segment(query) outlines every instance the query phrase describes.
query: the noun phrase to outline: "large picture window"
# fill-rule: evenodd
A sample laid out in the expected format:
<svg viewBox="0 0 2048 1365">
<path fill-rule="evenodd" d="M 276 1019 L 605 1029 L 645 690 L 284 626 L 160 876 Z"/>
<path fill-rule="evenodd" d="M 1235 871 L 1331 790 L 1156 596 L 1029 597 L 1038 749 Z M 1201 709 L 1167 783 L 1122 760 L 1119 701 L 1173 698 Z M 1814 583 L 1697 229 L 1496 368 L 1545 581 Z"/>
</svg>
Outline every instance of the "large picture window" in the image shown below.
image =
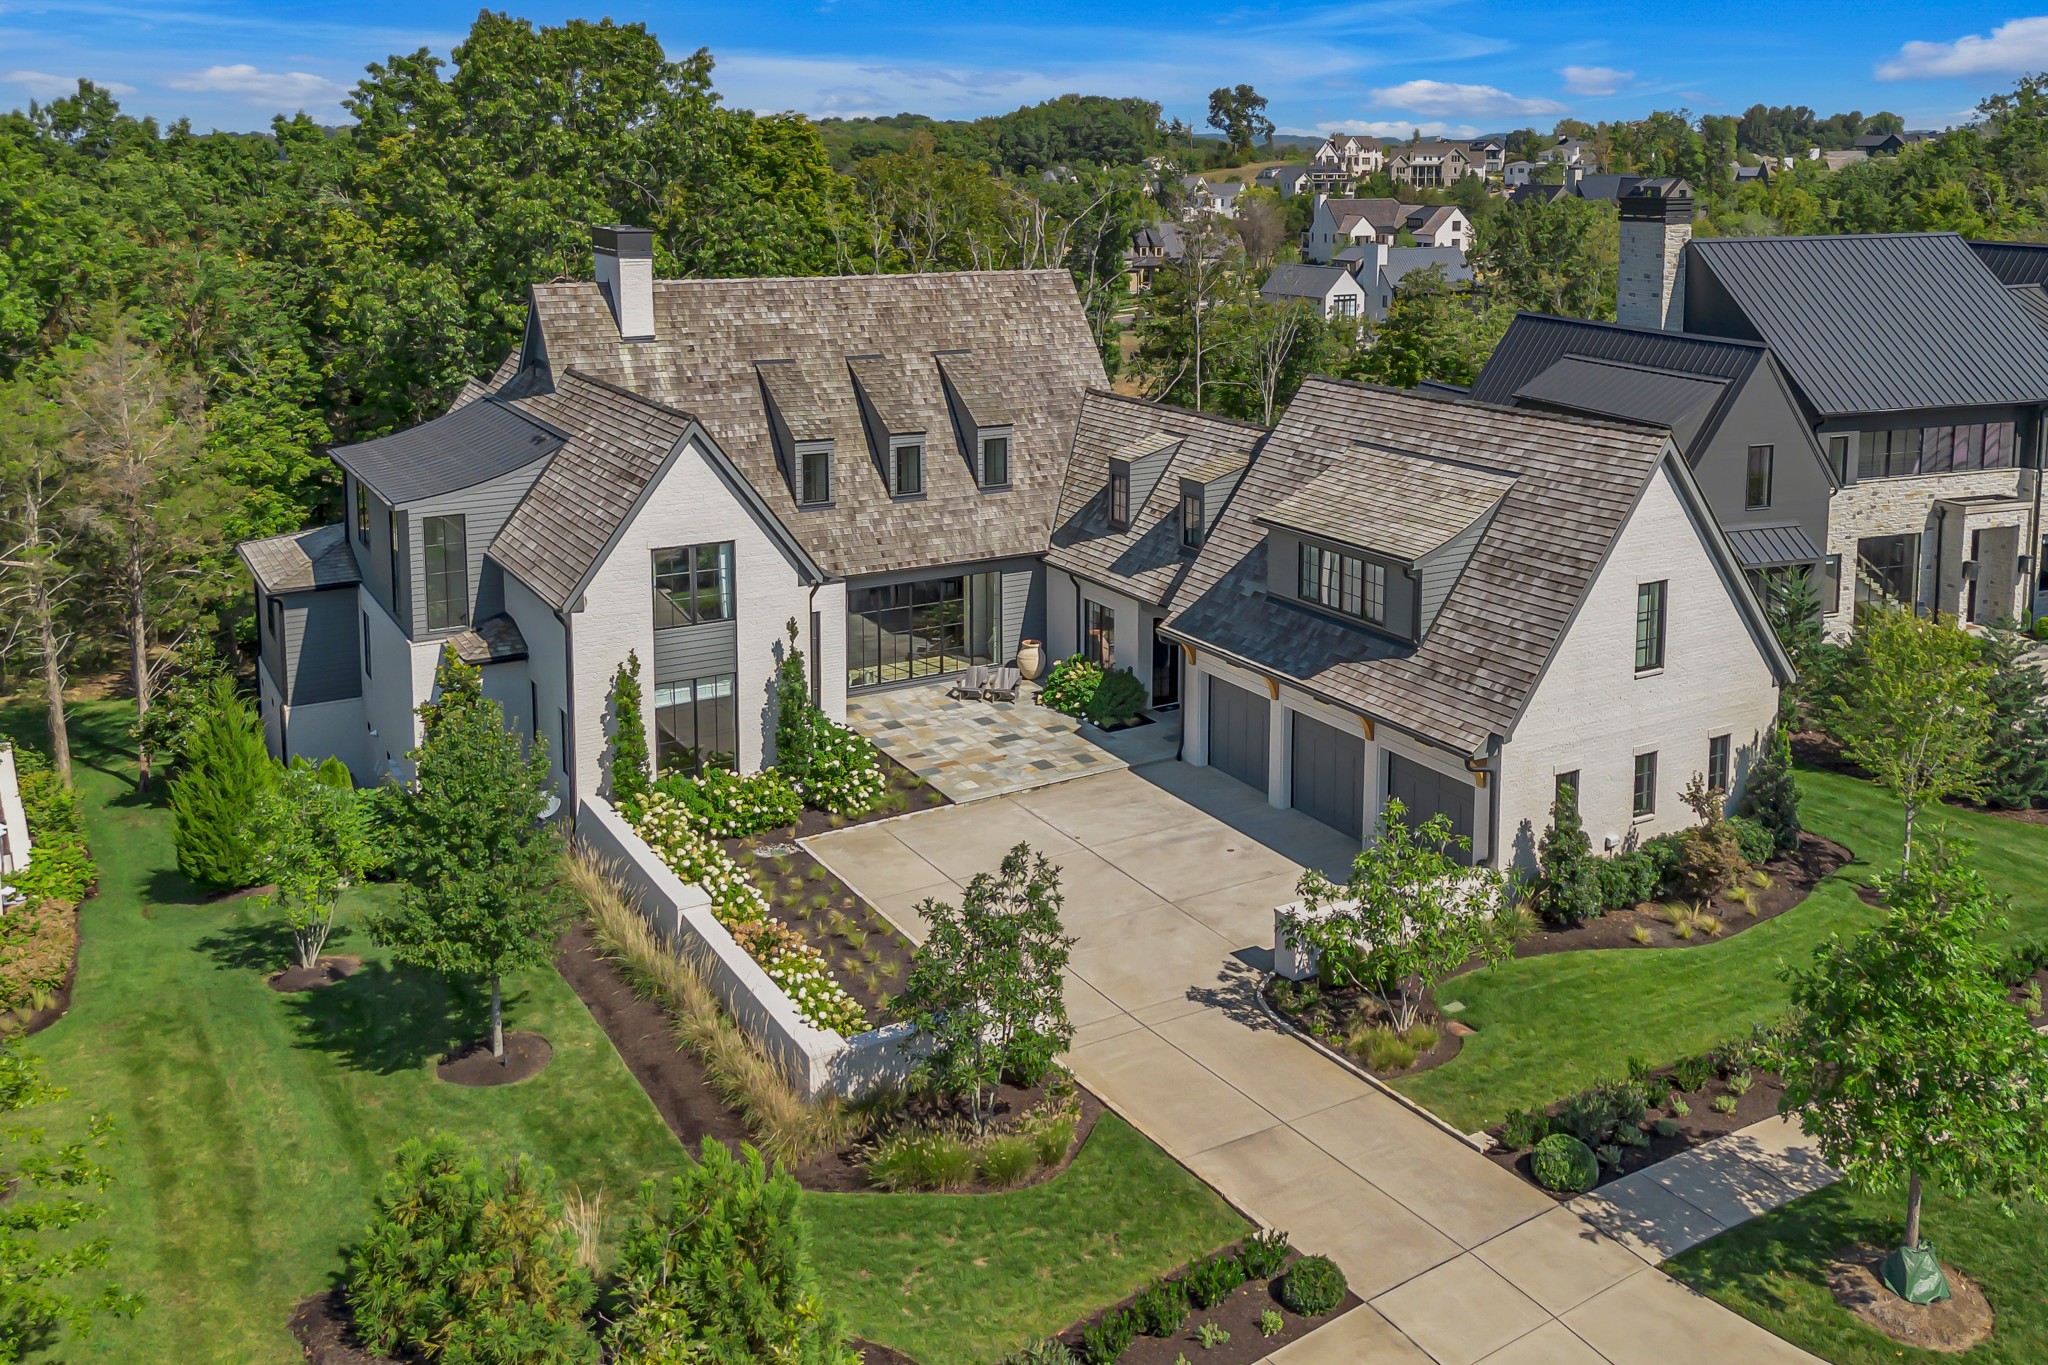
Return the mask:
<svg viewBox="0 0 2048 1365">
<path fill-rule="evenodd" d="M 661 773 L 699 774 L 710 768 L 734 770 L 736 766 L 738 720 L 736 676 L 726 674 L 679 682 L 659 683 L 654 688 L 657 770 Z"/>
<path fill-rule="evenodd" d="M 1638 673 L 1662 669 L 1665 658 L 1667 581 L 1639 584 L 1636 631 L 1635 668 Z"/>
<path fill-rule="evenodd" d="M 2014 425 L 2010 423 L 1987 423 L 1863 432 L 1857 434 L 1857 475 L 1859 480 L 1964 471 L 2008 468 L 2014 466 Z"/>
<path fill-rule="evenodd" d="M 655 629 L 668 629 L 732 619 L 734 610 L 733 594 L 733 542 L 654 550 L 652 557 Z"/>
<path fill-rule="evenodd" d="M 424 517 L 422 522 L 427 628 L 431 630 L 457 627 L 466 624 L 468 593 L 465 516 L 460 515 Z"/>
<path fill-rule="evenodd" d="M 875 586 L 850 586 L 847 595 L 848 684 L 855 689 L 959 672 L 971 664 L 995 664 L 1001 575 L 985 573 L 933 578 Z"/>
<path fill-rule="evenodd" d="M 1385 570 L 1382 565 L 1321 547 L 1303 543 L 1298 548 L 1298 594 L 1304 600 L 1377 624 L 1383 623 L 1385 612 Z"/>
</svg>

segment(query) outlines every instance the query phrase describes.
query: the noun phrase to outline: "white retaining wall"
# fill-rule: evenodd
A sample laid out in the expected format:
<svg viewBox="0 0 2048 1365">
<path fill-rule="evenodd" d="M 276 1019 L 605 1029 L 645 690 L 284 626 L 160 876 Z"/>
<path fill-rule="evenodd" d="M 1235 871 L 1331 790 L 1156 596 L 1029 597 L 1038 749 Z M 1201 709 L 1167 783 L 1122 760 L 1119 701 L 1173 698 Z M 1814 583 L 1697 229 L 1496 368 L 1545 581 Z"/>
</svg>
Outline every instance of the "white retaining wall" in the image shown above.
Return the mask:
<svg viewBox="0 0 2048 1365">
<path fill-rule="evenodd" d="M 697 962 L 743 1032 L 782 1066 L 795 1085 L 813 1097 L 829 1090 L 853 1099 L 881 1085 L 905 1083 L 915 1058 L 903 1043 L 911 1034 L 906 1025 L 892 1025 L 847 1039 L 832 1031 L 815 1028 L 802 1018 L 791 1001 L 715 919 L 708 894 L 699 886 L 682 881 L 603 798 L 585 795 L 579 803 L 576 835 L 589 852 L 611 865 L 612 874 L 661 939 Z"/>
</svg>

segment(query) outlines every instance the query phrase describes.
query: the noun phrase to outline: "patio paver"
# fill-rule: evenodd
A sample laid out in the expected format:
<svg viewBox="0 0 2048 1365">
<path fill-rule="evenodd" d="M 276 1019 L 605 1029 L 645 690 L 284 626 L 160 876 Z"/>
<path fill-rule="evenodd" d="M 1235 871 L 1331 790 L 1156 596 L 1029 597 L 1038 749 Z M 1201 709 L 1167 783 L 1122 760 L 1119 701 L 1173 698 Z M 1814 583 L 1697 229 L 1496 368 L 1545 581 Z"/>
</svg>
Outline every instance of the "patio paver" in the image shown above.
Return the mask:
<svg viewBox="0 0 2048 1365">
<path fill-rule="evenodd" d="M 973 802 L 1128 767 L 1124 757 L 1093 741 L 1083 723 L 1036 703 L 1034 688 L 1027 684 L 1015 702 L 987 702 L 947 697 L 951 681 L 868 693 L 847 699 L 848 725 L 955 802 Z"/>
</svg>

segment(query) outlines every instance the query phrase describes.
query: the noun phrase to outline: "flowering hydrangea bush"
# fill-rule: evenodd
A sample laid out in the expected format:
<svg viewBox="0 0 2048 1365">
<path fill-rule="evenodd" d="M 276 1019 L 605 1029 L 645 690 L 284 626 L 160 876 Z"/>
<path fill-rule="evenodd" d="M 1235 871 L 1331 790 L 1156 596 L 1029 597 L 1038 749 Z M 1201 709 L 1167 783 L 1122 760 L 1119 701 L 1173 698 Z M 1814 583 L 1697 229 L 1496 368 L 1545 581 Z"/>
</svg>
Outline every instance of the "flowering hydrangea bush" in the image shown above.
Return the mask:
<svg viewBox="0 0 2048 1365">
<path fill-rule="evenodd" d="M 868 812 L 882 796 L 887 784 L 874 746 L 859 734 L 821 714 L 814 715 L 808 739 L 807 768 L 801 780 L 794 783 L 805 801 L 816 809 L 854 818 Z"/>
<path fill-rule="evenodd" d="M 735 940 L 787 996 L 804 1019 L 816 1027 L 850 1037 L 865 1031 L 869 1026 L 863 1009 L 832 976 L 822 955 L 794 931 L 774 920 L 738 925 L 732 932 Z"/>
<path fill-rule="evenodd" d="M 794 825 L 802 816 L 803 799 L 784 776 L 772 768 L 747 777 L 715 768 L 699 778 L 665 777 L 656 789 L 684 806 L 700 831 L 714 838 L 743 837 L 770 829 Z"/>
<path fill-rule="evenodd" d="M 764 899 L 720 845 L 702 829 L 689 808 L 666 792 L 656 791 L 647 796 L 635 816 L 629 816 L 637 832 L 660 859 L 683 880 L 701 885 L 712 901 L 714 916 L 727 927 L 766 920 L 767 911 Z"/>
</svg>

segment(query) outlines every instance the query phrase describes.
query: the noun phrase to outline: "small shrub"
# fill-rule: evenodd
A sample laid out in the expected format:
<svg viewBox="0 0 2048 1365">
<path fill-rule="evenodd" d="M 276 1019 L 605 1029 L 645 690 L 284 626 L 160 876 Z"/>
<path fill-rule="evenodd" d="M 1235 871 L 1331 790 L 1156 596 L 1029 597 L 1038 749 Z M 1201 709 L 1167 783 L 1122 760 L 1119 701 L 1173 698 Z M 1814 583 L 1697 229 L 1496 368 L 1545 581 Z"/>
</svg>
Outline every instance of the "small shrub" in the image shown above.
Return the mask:
<svg viewBox="0 0 2048 1365">
<path fill-rule="evenodd" d="M 1738 1102 L 1735 1096 L 1728 1093 L 1715 1097 L 1710 1106 L 1715 1112 L 1723 1114 L 1732 1114 L 1738 1108 Z"/>
<path fill-rule="evenodd" d="M 972 1183 L 978 1161 L 974 1149 L 958 1135 L 942 1129 L 905 1127 L 887 1135 L 873 1143 L 863 1162 L 869 1181 L 883 1189 L 893 1191 L 931 1191 L 963 1188 Z"/>
<path fill-rule="evenodd" d="M 1084 714 L 1089 721 L 1104 728 L 1126 724 L 1135 719 L 1147 700 L 1146 686 L 1137 679 L 1131 670 L 1119 668 L 1105 673 L 1084 706 Z"/>
<path fill-rule="evenodd" d="M 1599 862 L 1597 868 L 1600 904 L 1604 910 L 1629 910 L 1649 897 L 1642 891 L 1646 881 L 1654 872 L 1639 851 L 1616 854 Z"/>
<path fill-rule="evenodd" d="M 1082 655 L 1077 654 L 1054 664 L 1048 674 L 1039 697 L 1041 704 L 1074 717 L 1084 717 L 1096 691 L 1103 681 L 1103 671 L 1100 665 Z"/>
<path fill-rule="evenodd" d="M 1717 917 L 1710 914 L 1700 914 L 1695 916 L 1694 923 L 1698 930 L 1709 937 L 1719 936 L 1724 927 L 1723 922 Z"/>
<path fill-rule="evenodd" d="M 1760 823 L 1746 815 L 1729 818 L 1726 823 L 1736 841 L 1742 860 L 1750 865 L 1768 861 L 1776 852 L 1774 835 Z"/>
<path fill-rule="evenodd" d="M 1631 929 L 1631 937 L 1638 945 L 1649 946 L 1654 942 L 1654 935 L 1646 925 L 1638 924 Z"/>
<path fill-rule="evenodd" d="M 1252 1232 L 1244 1241 L 1238 1256 L 1247 1280 L 1265 1280 L 1273 1278 L 1285 1268 L 1289 1250 L 1288 1233 L 1278 1230 Z"/>
<path fill-rule="evenodd" d="M 1656 1120 L 1654 1130 L 1657 1136 L 1668 1139 L 1678 1136 L 1681 1131 L 1681 1126 L 1675 1118 L 1667 1117 Z"/>
<path fill-rule="evenodd" d="M 1029 1134 L 995 1134 L 982 1143 L 976 1164 L 982 1180 L 993 1187 L 1006 1188 L 1020 1184 L 1031 1177 L 1040 1164 L 1037 1148 Z"/>
<path fill-rule="evenodd" d="M 1332 1312 L 1343 1300 L 1349 1286 L 1342 1271 L 1325 1256 L 1306 1256 L 1294 1263 L 1279 1283 L 1279 1296 L 1284 1307 L 1302 1316 L 1313 1317 Z"/>
<path fill-rule="evenodd" d="M 1504 1146 L 1512 1150 L 1532 1148 L 1550 1132 L 1551 1122 L 1548 1114 L 1538 1107 L 1525 1110 L 1510 1111 L 1502 1125 L 1500 1138 Z"/>
<path fill-rule="evenodd" d="M 1557 1129 L 1576 1138 L 1584 1145 L 1593 1147 L 1609 1141 L 1620 1128 L 1641 1123 L 1647 1106 L 1640 1086 L 1623 1082 L 1595 1086 L 1570 1097 L 1560 1105 L 1555 1124 Z"/>
<path fill-rule="evenodd" d="M 1629 1126 L 1618 1130 L 1615 1136 L 1615 1145 L 1626 1148 L 1647 1147 L 1649 1140 L 1648 1134 L 1639 1127 Z"/>
<path fill-rule="evenodd" d="M 1390 1026 L 1382 1023 L 1364 1023 L 1353 1027 L 1347 1039 L 1347 1047 L 1365 1062 L 1368 1068 L 1375 1071 L 1395 1071 L 1413 1065 L 1418 1055 L 1417 1049 Z"/>
<path fill-rule="evenodd" d="M 714 838 L 741 837 L 796 823 L 803 811 L 803 800 L 782 773 L 772 769 L 745 776 L 719 769 L 709 769 L 698 779 L 668 774 L 655 783 L 654 790 L 680 805 L 701 831 Z M 788 876 L 792 865 L 787 856 L 773 860 L 780 875 Z"/>
<path fill-rule="evenodd" d="M 1654 1077 L 1654 1066 L 1646 1057 L 1632 1056 L 1627 1059 L 1626 1068 L 1629 1079 L 1639 1085 L 1648 1082 Z"/>
<path fill-rule="evenodd" d="M 1770 873 L 1761 868 L 1752 868 L 1747 875 L 1748 884 L 1757 890 L 1769 890 L 1774 884 L 1774 879 Z"/>
<path fill-rule="evenodd" d="M 1229 1343 L 1230 1333 L 1214 1321 L 1205 1321 L 1198 1326 L 1194 1334 L 1198 1342 L 1205 1350 Z"/>
<path fill-rule="evenodd" d="M 1608 1143 L 1595 1149 L 1595 1157 L 1599 1163 L 1618 1170 L 1624 1158 L 1624 1147 L 1618 1143 Z"/>
<path fill-rule="evenodd" d="M 1069 1105 L 1058 1110 L 1044 1111 L 1029 1118 L 1024 1129 L 1032 1142 L 1039 1164 L 1049 1167 L 1054 1166 L 1064 1159 L 1072 1145 L 1079 1122 L 1079 1113 Z"/>
<path fill-rule="evenodd" d="M 1279 1334 L 1285 1330 L 1285 1320 L 1281 1313 L 1274 1309 L 1268 1308 L 1261 1311 L 1258 1320 L 1258 1326 L 1262 1337 L 1270 1338 Z"/>
<path fill-rule="evenodd" d="M 1603 907 L 1601 873 L 1582 823 L 1575 791 L 1567 784 L 1559 786 L 1552 805 L 1550 823 L 1541 837 L 1538 848 L 1539 874 L 1531 894 L 1536 913 L 1548 924 L 1561 928 L 1573 927 L 1600 913 Z"/>
<path fill-rule="evenodd" d="M 97 870 L 88 849 L 83 815 L 73 789 L 66 786 L 41 752 L 15 744 L 18 788 L 33 847 L 29 867 L 9 873 L 7 882 L 29 901 L 59 901 L 74 905 L 91 894 L 97 883 Z"/>
<path fill-rule="evenodd" d="M 1753 1088 L 1754 1080 L 1753 1073 L 1742 1069 L 1729 1076 L 1725 1083 L 1727 1092 L 1738 1097 L 1745 1095 Z"/>
<path fill-rule="evenodd" d="M 1189 1314 L 1189 1306 L 1185 1287 L 1178 1281 L 1161 1280 L 1142 1293 L 1132 1302 L 1129 1311 L 1135 1317 L 1138 1333 L 1158 1338 L 1169 1337 L 1179 1330 Z"/>
<path fill-rule="evenodd" d="M 1071 1348 L 1057 1338 L 1047 1338 L 1027 1345 L 1005 1358 L 1002 1365 L 1081 1365 L 1081 1360 Z"/>
<path fill-rule="evenodd" d="M 1412 1025 L 1402 1039 L 1413 1048 L 1418 1056 L 1425 1054 L 1434 1048 L 1439 1041 L 1440 1035 L 1434 1026 L 1426 1024 Z"/>
<path fill-rule="evenodd" d="M 1195 1267 L 1187 1274 L 1185 1283 L 1189 1300 L 1195 1307 L 1206 1310 L 1221 1302 L 1246 1279 L 1246 1273 L 1239 1259 L 1234 1256 L 1218 1256 L 1203 1262 Z"/>
<path fill-rule="evenodd" d="M 1531 1171 L 1540 1187 L 1556 1192 L 1577 1194 L 1591 1189 L 1598 1179 L 1597 1163 L 1593 1151 L 1586 1144 L 1568 1133 L 1552 1133 L 1536 1145 L 1531 1154 Z"/>
<path fill-rule="evenodd" d="M 1688 1117 L 1692 1112 L 1689 1104 L 1680 1094 L 1672 1093 L 1666 1103 L 1670 1114 L 1678 1118 Z"/>
<path fill-rule="evenodd" d="M 1711 1059 L 1703 1055 L 1694 1055 L 1682 1059 L 1671 1069 L 1671 1080 L 1677 1089 L 1690 1092 L 1696 1092 L 1702 1089 L 1714 1078 L 1715 1068 Z"/>
<path fill-rule="evenodd" d="M 1114 1310 L 1084 1330 L 1082 1338 L 1082 1353 L 1091 1365 L 1111 1365 L 1127 1351 L 1137 1335 L 1137 1324 L 1134 1315 L 1127 1310 Z"/>
</svg>

